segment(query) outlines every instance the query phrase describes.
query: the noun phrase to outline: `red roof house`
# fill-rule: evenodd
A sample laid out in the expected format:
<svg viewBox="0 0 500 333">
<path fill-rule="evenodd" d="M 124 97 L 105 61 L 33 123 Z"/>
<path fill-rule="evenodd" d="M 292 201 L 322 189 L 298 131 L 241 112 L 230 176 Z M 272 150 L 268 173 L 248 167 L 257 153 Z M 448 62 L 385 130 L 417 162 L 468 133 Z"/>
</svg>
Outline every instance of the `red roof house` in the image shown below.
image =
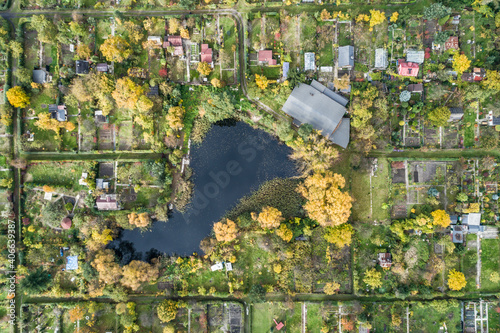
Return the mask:
<svg viewBox="0 0 500 333">
<path fill-rule="evenodd" d="M 485 76 L 486 76 L 486 72 L 485 69 L 479 68 L 474 68 L 472 73 L 463 73 L 461 77 L 463 81 L 473 82 L 474 81 L 482 81 Z"/>
<path fill-rule="evenodd" d="M 445 43 L 445 50 L 454 49 L 458 50 L 459 48 L 459 42 L 458 37 L 454 36 L 450 36 L 446 42 Z"/>
<path fill-rule="evenodd" d="M 96 200 L 97 209 L 100 210 L 120 210 L 117 199 L 116 194 L 106 194 L 98 197 Z"/>
<path fill-rule="evenodd" d="M 166 36 L 164 37 L 163 48 L 166 48 L 173 46 L 174 48 L 173 56 L 182 56 L 183 54 L 182 40 L 181 36 Z"/>
<path fill-rule="evenodd" d="M 407 62 L 403 59 L 398 60 L 398 74 L 403 76 L 407 76 L 416 77 L 418 74 L 419 69 L 419 65 L 416 63 L 411 62 Z"/>
<path fill-rule="evenodd" d="M 378 256 L 378 261 L 379 265 L 383 268 L 390 268 L 392 264 L 392 258 L 390 253 L 379 253 Z"/>
<path fill-rule="evenodd" d="M 208 44 L 202 44 L 201 47 L 201 62 L 205 62 L 209 64 L 213 62 L 213 52 L 211 48 L 209 48 Z"/>
<path fill-rule="evenodd" d="M 269 65 L 276 65 L 277 63 L 277 61 L 276 60 L 272 58 L 272 50 L 260 50 L 258 54 L 258 59 L 259 63 L 263 64 L 267 63 Z"/>
</svg>

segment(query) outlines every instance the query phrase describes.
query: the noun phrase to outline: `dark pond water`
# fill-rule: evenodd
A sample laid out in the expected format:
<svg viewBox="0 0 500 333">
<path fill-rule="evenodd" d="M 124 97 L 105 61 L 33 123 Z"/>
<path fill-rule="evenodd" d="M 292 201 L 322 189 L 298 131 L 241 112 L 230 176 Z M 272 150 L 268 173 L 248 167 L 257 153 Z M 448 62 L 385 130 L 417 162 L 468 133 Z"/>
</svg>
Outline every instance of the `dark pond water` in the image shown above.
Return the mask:
<svg viewBox="0 0 500 333">
<path fill-rule="evenodd" d="M 296 175 L 295 165 L 288 157 L 290 149 L 262 130 L 256 130 L 241 121 L 231 126 L 213 126 L 200 146 L 191 149 L 191 166 L 194 172 L 193 178 L 195 186 L 192 201 L 184 213 L 174 211 L 167 222 L 155 222 L 147 233 L 137 230 L 123 230 L 119 238 L 111 244 L 124 263 L 134 259 L 147 260 L 161 253 L 187 255 L 200 251 L 199 246 L 200 241 L 211 233 L 213 223 L 218 221 L 226 212 L 235 206 L 240 199 L 258 188 L 262 183 L 275 178 L 291 177 Z"/>
</svg>

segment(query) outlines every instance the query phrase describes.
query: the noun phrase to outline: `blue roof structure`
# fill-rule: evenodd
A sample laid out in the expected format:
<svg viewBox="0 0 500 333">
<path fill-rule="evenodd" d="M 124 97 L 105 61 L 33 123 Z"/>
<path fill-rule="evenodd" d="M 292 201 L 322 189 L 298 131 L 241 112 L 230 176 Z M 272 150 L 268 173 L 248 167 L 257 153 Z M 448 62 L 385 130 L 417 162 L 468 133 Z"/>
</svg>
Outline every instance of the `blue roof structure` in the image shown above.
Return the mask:
<svg viewBox="0 0 500 333">
<path fill-rule="evenodd" d="M 74 270 L 78 269 L 78 256 L 69 256 L 65 259 L 67 260 L 66 266 L 66 270 Z"/>
<path fill-rule="evenodd" d="M 283 62 L 283 79 L 285 79 L 286 81 L 288 73 L 289 69 L 289 62 Z"/>
</svg>

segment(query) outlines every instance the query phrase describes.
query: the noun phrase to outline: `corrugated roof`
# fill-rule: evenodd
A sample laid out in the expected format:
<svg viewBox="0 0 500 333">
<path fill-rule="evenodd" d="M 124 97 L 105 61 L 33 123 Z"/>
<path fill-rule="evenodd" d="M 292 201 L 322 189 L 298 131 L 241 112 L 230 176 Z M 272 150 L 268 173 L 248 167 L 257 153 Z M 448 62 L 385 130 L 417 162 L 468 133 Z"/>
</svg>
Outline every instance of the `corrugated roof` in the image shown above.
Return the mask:
<svg viewBox="0 0 500 333">
<path fill-rule="evenodd" d="M 408 51 L 407 52 L 407 56 L 406 58 L 407 62 L 412 62 L 416 63 L 421 64 L 424 62 L 425 56 L 425 52 L 423 51 L 410 50 Z"/>
<path fill-rule="evenodd" d="M 348 99 L 338 94 L 327 88 L 327 87 L 315 80 L 312 80 L 311 85 L 313 87 L 338 103 L 345 107 L 349 101 Z"/>
<path fill-rule="evenodd" d="M 336 131 L 333 132 L 329 138 L 332 142 L 340 146 L 345 149 L 347 146 L 350 140 L 350 119 L 348 118 L 342 118 L 342 120 L 339 126 Z"/>
<path fill-rule="evenodd" d="M 314 71 L 316 69 L 315 62 L 315 53 L 311 52 L 308 52 L 304 53 L 304 69 L 305 71 L 312 70 Z"/>
<path fill-rule="evenodd" d="M 342 68 L 345 67 L 353 67 L 354 65 L 354 47 L 352 46 L 341 46 L 343 47 L 339 47 L 338 66 Z"/>
<path fill-rule="evenodd" d="M 283 65 L 283 78 L 286 79 L 287 79 L 287 77 L 289 69 L 289 62 L 284 62 Z"/>
<path fill-rule="evenodd" d="M 384 48 L 380 48 L 375 50 L 375 68 L 383 69 L 387 68 L 388 64 L 388 54 L 387 50 L 383 49 Z"/>
</svg>

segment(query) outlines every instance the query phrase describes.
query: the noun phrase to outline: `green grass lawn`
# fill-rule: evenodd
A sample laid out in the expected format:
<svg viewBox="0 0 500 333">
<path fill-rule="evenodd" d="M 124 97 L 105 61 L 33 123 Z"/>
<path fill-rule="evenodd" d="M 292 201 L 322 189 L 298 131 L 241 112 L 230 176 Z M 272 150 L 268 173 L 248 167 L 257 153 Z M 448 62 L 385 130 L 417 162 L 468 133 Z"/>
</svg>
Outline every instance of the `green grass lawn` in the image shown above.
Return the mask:
<svg viewBox="0 0 500 333">
<path fill-rule="evenodd" d="M 281 67 L 279 66 L 249 66 L 250 70 L 252 74 L 257 74 L 266 76 L 269 79 L 279 79 L 281 75 Z"/>
<path fill-rule="evenodd" d="M 470 108 L 466 108 L 466 110 L 464 116 L 464 146 L 467 147 L 473 147 L 475 144 L 475 127 L 474 127 L 476 116 L 476 112 Z"/>
<path fill-rule="evenodd" d="M 464 274 L 467 280 L 467 284 L 465 290 L 473 292 L 477 290 L 476 285 L 477 263 L 477 247 L 471 247 L 467 246 L 467 250 L 464 255 L 460 256 L 461 264 L 461 270 Z M 466 238 L 468 242 L 472 241 L 476 241 L 477 237 L 473 234 L 468 234 Z"/>
<path fill-rule="evenodd" d="M 499 266 L 500 254 L 500 243 L 498 239 L 485 239 L 481 241 L 481 251 L 482 249 L 481 258 L 482 262 L 481 283 L 481 290 L 486 291 L 497 291 L 500 289 L 498 283 L 494 283 L 490 280 L 490 276 L 492 272 L 499 272 L 500 268 Z"/>
<path fill-rule="evenodd" d="M 274 319 L 278 322 L 283 322 L 284 324 L 287 319 L 287 314 L 283 303 L 268 303 L 257 303 L 252 306 L 252 332 L 263 332 L 261 333 L 271 332 L 274 327 L 276 326 L 273 320 Z"/>
<path fill-rule="evenodd" d="M 458 302 L 455 304 L 449 305 L 444 312 L 439 312 L 437 311 L 426 303 L 420 303 L 421 305 L 413 303 L 410 308 L 413 314 L 410 321 L 410 332 L 438 332 L 441 325 L 445 321 L 449 333 L 456 332 L 462 332 L 461 325 L 461 314 L 460 303 Z"/>
<path fill-rule="evenodd" d="M 82 189 L 86 186 L 81 186 L 77 183 L 81 177 L 82 172 L 87 172 L 88 170 L 85 166 L 85 162 L 70 162 L 66 163 L 62 162 L 39 162 L 30 165 L 27 170 L 27 174 L 26 179 L 33 183 L 44 185 L 59 186 L 76 189 Z"/>
<path fill-rule="evenodd" d="M 315 303 L 307 303 L 307 319 L 306 323 L 307 327 L 307 331 L 314 332 L 319 332 L 321 329 L 323 325 L 323 320 L 320 312 L 321 310 L 321 304 Z"/>
</svg>

